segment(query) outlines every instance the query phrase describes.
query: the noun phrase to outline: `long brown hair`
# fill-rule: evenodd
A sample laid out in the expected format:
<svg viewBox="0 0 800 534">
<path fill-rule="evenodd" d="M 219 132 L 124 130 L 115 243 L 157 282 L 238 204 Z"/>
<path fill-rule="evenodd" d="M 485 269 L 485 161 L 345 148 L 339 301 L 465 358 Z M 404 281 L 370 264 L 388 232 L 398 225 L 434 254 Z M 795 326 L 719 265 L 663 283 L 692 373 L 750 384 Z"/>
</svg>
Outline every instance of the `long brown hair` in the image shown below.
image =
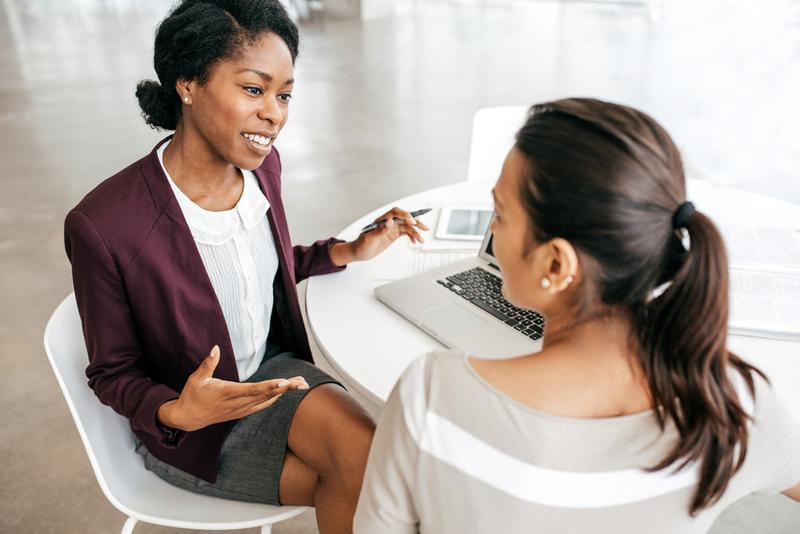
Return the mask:
<svg viewBox="0 0 800 534">
<path fill-rule="evenodd" d="M 728 270 L 726 249 L 714 222 L 696 210 L 681 225 L 689 232 L 690 244 L 687 252 L 672 222 L 673 215 L 686 199 L 685 180 L 680 153 L 665 130 L 652 117 L 629 107 L 591 99 L 573 98 L 532 106 L 527 122 L 517 134 L 515 147 L 528 159 L 529 174 L 521 183 L 521 199 L 529 218 L 530 243 L 562 237 L 573 245 L 584 262 L 585 278 L 574 305 L 575 323 L 610 314 L 621 314 L 630 320 L 632 350 L 645 377 L 661 430 L 671 420 L 680 436 L 678 442 L 662 461 L 650 468 L 653 472 L 672 466 L 680 469 L 699 461 L 699 483 L 688 510 L 692 515 L 718 501 L 732 477 L 742 467 L 747 451 L 749 415 L 745 412 L 729 373 L 733 369 L 743 377 L 751 396 L 755 396 L 753 373 L 764 374 L 726 349 L 728 310 Z M 655 299 L 654 289 L 668 282 L 672 284 Z"/>
</svg>

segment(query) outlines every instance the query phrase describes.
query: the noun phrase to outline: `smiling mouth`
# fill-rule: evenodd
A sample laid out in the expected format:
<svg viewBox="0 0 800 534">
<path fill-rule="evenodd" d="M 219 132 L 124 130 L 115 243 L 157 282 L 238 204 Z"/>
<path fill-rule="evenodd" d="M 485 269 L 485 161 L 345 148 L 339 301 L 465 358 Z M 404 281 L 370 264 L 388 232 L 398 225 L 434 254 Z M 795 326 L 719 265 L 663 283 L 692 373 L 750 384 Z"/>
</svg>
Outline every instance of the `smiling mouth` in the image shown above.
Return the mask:
<svg viewBox="0 0 800 534">
<path fill-rule="evenodd" d="M 257 134 L 242 132 L 241 135 L 243 137 L 252 145 L 256 148 L 263 150 L 268 149 L 273 143 L 276 137 L 277 136 L 265 136 Z"/>
</svg>

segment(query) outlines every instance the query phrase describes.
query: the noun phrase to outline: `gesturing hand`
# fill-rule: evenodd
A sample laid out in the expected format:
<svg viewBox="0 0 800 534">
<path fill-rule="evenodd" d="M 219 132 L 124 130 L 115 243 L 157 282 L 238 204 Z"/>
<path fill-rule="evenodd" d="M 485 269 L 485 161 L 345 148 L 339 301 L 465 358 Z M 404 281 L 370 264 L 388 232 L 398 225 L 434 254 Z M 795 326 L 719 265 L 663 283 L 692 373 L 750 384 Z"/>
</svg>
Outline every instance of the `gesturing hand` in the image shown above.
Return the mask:
<svg viewBox="0 0 800 534">
<path fill-rule="evenodd" d="M 289 379 L 275 379 L 252 383 L 237 383 L 213 378 L 213 373 L 219 361 L 219 347 L 215 345 L 196 371 L 190 375 L 178 399 L 166 402 L 158 409 L 157 418 L 163 425 L 187 431 L 197 430 L 213 424 L 241 418 L 269 407 L 284 393 L 292 389 L 307 389 L 308 385 L 302 377 L 296 377 Z"/>
</svg>

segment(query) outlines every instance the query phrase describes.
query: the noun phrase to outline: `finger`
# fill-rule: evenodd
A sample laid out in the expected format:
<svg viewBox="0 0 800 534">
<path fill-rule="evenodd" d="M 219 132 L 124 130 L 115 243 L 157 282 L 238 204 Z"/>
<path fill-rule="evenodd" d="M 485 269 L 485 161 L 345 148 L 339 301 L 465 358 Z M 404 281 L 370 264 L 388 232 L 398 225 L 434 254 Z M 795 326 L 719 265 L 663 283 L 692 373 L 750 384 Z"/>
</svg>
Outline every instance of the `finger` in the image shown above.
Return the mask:
<svg viewBox="0 0 800 534">
<path fill-rule="evenodd" d="M 389 239 L 393 241 L 400 235 L 400 226 L 391 219 L 388 219 L 383 225 L 381 229 L 381 236 Z"/>
<path fill-rule="evenodd" d="M 252 384 L 248 390 L 247 394 L 252 397 L 265 397 L 269 398 L 283 392 L 289 389 L 291 383 L 289 380 L 281 378 L 282 379 L 275 379 L 267 380 Z"/>
<path fill-rule="evenodd" d="M 242 410 L 241 415 L 238 416 L 239 418 L 246 417 L 246 416 L 263 410 L 269 407 L 276 402 L 283 395 L 281 394 L 276 396 L 265 401 L 256 403 Z"/>
<path fill-rule="evenodd" d="M 308 388 L 308 384 L 302 376 L 298 376 L 288 379 L 277 379 L 266 381 L 268 383 L 267 388 L 267 395 L 273 396 L 281 393 L 281 394 L 291 389 L 303 389 Z"/>
<path fill-rule="evenodd" d="M 386 212 L 381 218 L 393 217 L 397 217 L 405 219 L 411 218 L 410 213 L 395 206 Z"/>
<path fill-rule="evenodd" d="M 399 217 L 405 220 L 415 222 L 415 220 L 411 214 L 410 212 L 403 210 L 399 208 L 395 207 L 392 211 L 394 216 Z"/>
<path fill-rule="evenodd" d="M 250 413 L 251 408 L 261 405 L 269 405 L 282 396 L 284 392 L 280 392 L 270 397 L 243 397 L 237 400 L 235 404 L 230 405 L 228 409 L 233 416 L 238 417 L 242 417 L 245 415 Z"/>
<path fill-rule="evenodd" d="M 418 222 L 414 219 L 408 220 L 404 219 L 399 221 L 395 221 L 395 227 L 397 227 L 400 232 L 399 235 L 402 235 L 402 233 L 405 233 L 410 230 L 415 230 L 417 226 Z"/>
<path fill-rule="evenodd" d="M 409 227 L 415 227 L 418 225 L 418 221 L 412 218 L 413 219 L 402 219 L 398 221 L 395 221 L 396 224 L 402 228 Z"/>
<path fill-rule="evenodd" d="M 244 383 L 224 381 L 219 381 L 224 387 L 221 393 L 221 400 L 231 403 L 235 406 L 245 402 L 250 402 L 254 399 L 258 401 L 274 396 L 276 393 L 287 389 L 285 386 L 281 387 L 276 384 L 282 380 L 269 380 L 267 381 L 252 383 Z"/>
<path fill-rule="evenodd" d="M 308 384 L 305 379 L 301 376 L 297 376 L 290 379 L 291 387 L 294 389 L 307 389 L 309 388 Z"/>
<path fill-rule="evenodd" d="M 408 236 L 412 243 L 419 243 L 424 242 L 424 239 L 419 232 L 415 228 L 407 227 L 402 230 L 403 234 Z"/>
<path fill-rule="evenodd" d="M 301 390 L 310 388 L 303 377 L 295 377 L 287 380 L 276 380 L 272 382 L 286 383 L 287 385 L 271 389 L 266 395 L 253 396 L 241 397 L 238 400 L 237 406 L 234 408 L 237 412 L 249 410 L 253 406 L 274 400 L 281 396 L 286 392 L 292 389 L 297 389 Z"/>
<path fill-rule="evenodd" d="M 292 389 L 304 389 L 308 388 L 308 385 L 304 378 L 300 376 L 287 379 L 281 379 L 279 386 L 271 390 L 271 392 L 278 392 L 283 393 Z"/>
<path fill-rule="evenodd" d="M 416 226 L 418 222 L 410 213 L 400 209 L 396 209 L 391 212 L 391 218 L 395 219 L 395 223 L 402 225 Z"/>
<path fill-rule="evenodd" d="M 401 219 L 403 223 L 408 224 L 415 225 L 416 221 L 410 212 L 401 209 L 394 206 L 393 208 L 378 219 L 381 220 L 396 218 Z"/>
<path fill-rule="evenodd" d="M 204 387 L 208 386 L 213 380 L 213 374 L 218 364 L 220 352 L 218 345 L 214 345 L 209 355 L 202 362 L 197 371 L 202 378 L 201 382 L 201 386 Z"/>
<path fill-rule="evenodd" d="M 390 220 L 396 217 L 401 218 L 406 218 L 399 214 L 398 210 L 399 209 L 395 207 L 384 213 L 378 217 L 372 222 L 379 223 L 384 225 Z"/>
<path fill-rule="evenodd" d="M 425 223 L 418 219 L 413 217 L 409 213 L 407 217 L 401 217 L 402 220 L 398 223 L 401 226 L 410 226 L 419 228 L 428 232 L 431 229 Z M 399 214 L 394 216 L 399 217 Z"/>
</svg>

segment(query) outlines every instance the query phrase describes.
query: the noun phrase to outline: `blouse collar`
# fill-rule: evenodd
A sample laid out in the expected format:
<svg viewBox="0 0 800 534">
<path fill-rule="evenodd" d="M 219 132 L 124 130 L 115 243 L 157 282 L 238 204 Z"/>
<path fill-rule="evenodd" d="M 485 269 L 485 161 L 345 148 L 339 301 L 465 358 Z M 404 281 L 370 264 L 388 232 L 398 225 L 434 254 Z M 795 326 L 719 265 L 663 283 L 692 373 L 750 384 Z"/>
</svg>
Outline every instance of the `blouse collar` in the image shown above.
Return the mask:
<svg viewBox="0 0 800 534">
<path fill-rule="evenodd" d="M 252 229 L 262 221 L 270 206 L 269 202 L 259 187 L 256 176 L 252 171 L 242 170 L 243 180 L 243 192 L 237 204 L 231 210 L 217 211 L 206 210 L 195 203 L 179 188 L 165 168 L 163 161 L 163 153 L 169 142 L 160 146 L 157 151 L 159 161 L 175 196 L 180 206 L 194 239 L 198 242 L 215 245 L 221 245 L 232 239 L 241 223 L 245 229 Z"/>
</svg>

